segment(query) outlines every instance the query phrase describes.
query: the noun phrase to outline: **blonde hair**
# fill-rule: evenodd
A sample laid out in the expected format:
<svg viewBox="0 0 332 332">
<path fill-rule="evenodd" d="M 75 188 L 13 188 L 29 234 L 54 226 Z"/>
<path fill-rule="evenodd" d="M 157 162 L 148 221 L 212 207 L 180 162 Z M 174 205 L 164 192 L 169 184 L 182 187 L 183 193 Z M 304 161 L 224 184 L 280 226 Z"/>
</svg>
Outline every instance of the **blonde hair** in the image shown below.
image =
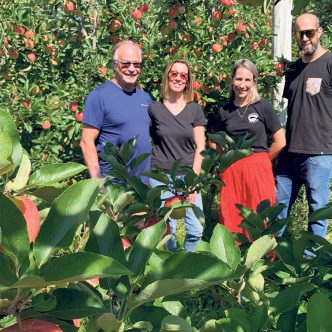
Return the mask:
<svg viewBox="0 0 332 332">
<path fill-rule="evenodd" d="M 192 84 L 193 80 L 191 68 L 187 62 L 183 60 L 173 60 L 167 67 L 164 73 L 162 81 L 161 90 L 161 98 L 165 100 L 169 99 L 169 78 L 168 76 L 170 71 L 172 67 L 175 63 L 181 63 L 186 65 L 188 69 L 188 77 L 185 88 L 183 92 L 184 100 L 188 103 L 192 101 L 193 101 L 193 89 Z"/>
<path fill-rule="evenodd" d="M 233 67 L 231 77 L 233 81 L 233 79 L 235 75 L 237 70 L 240 68 L 244 68 L 250 71 L 253 75 L 254 83 L 250 90 L 248 94 L 249 102 L 249 104 L 255 103 L 261 99 L 257 89 L 257 83 L 258 71 L 256 66 L 254 63 L 247 59 L 241 59 L 237 61 Z M 233 84 L 231 84 L 230 89 L 230 99 L 234 101 L 235 95 L 233 87 Z"/>
</svg>

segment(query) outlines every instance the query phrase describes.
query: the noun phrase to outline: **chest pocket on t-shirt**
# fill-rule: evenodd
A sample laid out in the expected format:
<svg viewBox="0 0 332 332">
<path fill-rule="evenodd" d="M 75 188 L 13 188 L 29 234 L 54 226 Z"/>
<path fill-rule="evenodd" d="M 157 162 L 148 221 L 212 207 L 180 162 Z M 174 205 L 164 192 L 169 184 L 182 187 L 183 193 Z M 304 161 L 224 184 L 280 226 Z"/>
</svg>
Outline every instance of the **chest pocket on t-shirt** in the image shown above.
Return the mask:
<svg viewBox="0 0 332 332">
<path fill-rule="evenodd" d="M 321 88 L 322 78 L 308 78 L 306 82 L 306 92 L 312 96 L 313 96 L 318 93 L 319 93 Z"/>
</svg>

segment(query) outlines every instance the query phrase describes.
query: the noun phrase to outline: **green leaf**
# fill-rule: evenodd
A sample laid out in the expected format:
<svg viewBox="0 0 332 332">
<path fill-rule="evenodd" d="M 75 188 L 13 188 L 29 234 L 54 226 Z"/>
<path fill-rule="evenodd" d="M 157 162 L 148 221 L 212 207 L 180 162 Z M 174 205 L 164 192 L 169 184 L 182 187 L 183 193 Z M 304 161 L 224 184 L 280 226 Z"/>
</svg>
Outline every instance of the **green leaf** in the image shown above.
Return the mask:
<svg viewBox="0 0 332 332">
<path fill-rule="evenodd" d="M 255 310 L 251 316 L 250 318 L 251 320 L 251 328 L 253 332 L 260 331 L 264 330 L 264 328 L 269 320 L 267 307 L 264 303 L 257 308 L 255 308 Z"/>
<path fill-rule="evenodd" d="M 311 222 L 318 221 L 324 219 L 332 219 L 332 207 L 325 207 L 316 210 L 309 215 L 309 221 Z"/>
<path fill-rule="evenodd" d="M 122 322 L 118 321 L 113 313 L 105 313 L 98 317 L 97 320 L 97 324 L 99 328 L 106 332 L 114 332 L 112 331 L 123 332 L 124 330 L 125 324 Z"/>
<path fill-rule="evenodd" d="M 229 318 L 234 326 L 237 326 L 237 329 L 234 331 L 243 331 L 247 332 L 251 331 L 251 321 L 249 316 L 244 309 L 235 308 L 231 308 L 231 309 L 225 311 L 226 317 Z"/>
<path fill-rule="evenodd" d="M 252 243 L 248 250 L 246 254 L 245 266 L 249 269 L 264 255 L 268 252 L 273 249 L 277 246 L 277 243 L 273 235 L 264 235 L 264 236 L 258 239 Z"/>
<path fill-rule="evenodd" d="M 170 171 L 170 175 L 172 180 L 175 181 L 177 175 L 182 161 L 182 159 L 177 159 L 173 164 Z"/>
<path fill-rule="evenodd" d="M 139 177 L 135 177 L 133 176 L 128 178 L 128 182 L 141 198 L 141 199 L 145 200 L 146 198 L 147 192 L 149 191 L 149 187 L 145 184 L 142 181 Z"/>
<path fill-rule="evenodd" d="M 0 158 L 5 160 L 9 158 L 11 156 L 13 147 L 11 138 L 8 133 L 0 131 Z"/>
<path fill-rule="evenodd" d="M 161 325 L 160 332 L 167 332 L 176 331 L 185 332 L 189 332 L 193 331 L 191 326 L 187 321 L 180 317 L 170 315 L 165 317 L 161 323 Z"/>
<path fill-rule="evenodd" d="M 199 328 L 198 332 L 223 332 L 223 330 L 219 327 L 218 327 L 216 323 L 217 321 L 216 322 L 215 318 L 204 323 L 204 325 Z"/>
<path fill-rule="evenodd" d="M 132 160 L 129 165 L 129 166 L 131 170 L 132 171 L 133 171 L 145 160 L 150 156 L 150 153 L 145 153 L 141 154 L 137 157 Z"/>
<path fill-rule="evenodd" d="M 9 288 L 9 286 L 17 281 L 17 277 L 16 276 L 15 271 L 12 266 L 12 263 L 9 258 L 5 253 L 1 252 L 0 253 L 0 272 L 1 270 L 0 277 L 0 290 Z"/>
<path fill-rule="evenodd" d="M 316 287 L 315 285 L 308 283 L 298 283 L 291 286 L 279 292 L 275 298 L 271 302 L 270 309 L 272 314 L 275 316 L 281 313 L 286 312 L 292 310 L 296 306 L 297 306 L 300 299 L 303 295 L 315 289 Z"/>
<path fill-rule="evenodd" d="M 167 279 L 163 280 L 160 280 L 153 282 L 145 287 L 134 299 L 128 302 L 128 307 L 132 310 L 140 306 L 145 303 L 149 302 L 161 297 L 182 293 L 189 290 L 206 287 L 218 283 L 216 282 L 210 282 L 202 280 L 192 279 Z"/>
<path fill-rule="evenodd" d="M 215 281 L 228 280 L 231 276 L 235 276 L 235 273 L 229 268 L 227 264 L 223 262 L 215 256 L 206 252 L 195 252 L 189 253 L 183 252 L 179 252 L 160 262 L 148 276 L 148 280 L 175 279 L 195 279 L 205 281 Z"/>
<path fill-rule="evenodd" d="M 78 226 L 86 217 L 96 198 L 99 191 L 99 186 L 103 180 L 89 179 L 77 183 L 71 186 L 58 197 L 55 200 L 51 207 L 48 215 L 41 227 L 41 229 L 38 235 L 33 249 L 36 260 L 39 267 L 45 263 L 55 249 L 65 247 L 70 244 Z"/>
<path fill-rule="evenodd" d="M 6 184 L 6 190 L 9 191 L 11 190 L 18 191 L 24 188 L 24 187 L 27 183 L 29 179 L 29 175 L 31 170 L 31 163 L 28 155 L 26 151 L 24 149 L 22 156 L 21 162 L 18 171 L 14 180 L 10 181 Z"/>
<path fill-rule="evenodd" d="M 25 267 L 29 259 L 29 242 L 26 224 L 26 222 L 22 214 L 13 202 L 0 192 L 0 218 L 1 240 L 1 245 L 5 253 L 7 253 L 15 264 L 17 269 L 21 266 Z"/>
<path fill-rule="evenodd" d="M 328 296 L 320 292 L 316 292 L 309 300 L 307 306 L 307 332 L 328 331 L 332 331 L 332 319 L 331 321 L 332 313 L 332 303 L 328 297 Z"/>
<path fill-rule="evenodd" d="M 57 304 L 54 309 L 50 310 L 48 314 L 58 318 L 67 320 L 86 317 L 95 314 L 100 314 L 106 312 L 106 307 L 99 301 L 94 297 L 82 291 L 75 289 L 67 288 L 65 289 L 56 289 L 53 293 L 57 300 Z"/>
<path fill-rule="evenodd" d="M 250 150 L 232 150 L 224 154 L 220 157 L 221 171 L 225 170 L 227 168 L 232 164 L 239 160 L 248 156 L 252 154 L 252 151 Z"/>
<path fill-rule="evenodd" d="M 54 164 L 46 165 L 41 168 L 31 175 L 29 182 L 29 186 L 41 186 L 50 185 L 54 183 L 59 182 L 77 174 L 81 172 L 86 169 L 86 166 L 73 162 L 62 164 Z"/>
<path fill-rule="evenodd" d="M 62 284 L 60 283 L 88 280 L 97 277 L 102 278 L 116 276 L 133 274 L 130 270 L 112 258 L 95 253 L 85 252 L 78 252 L 76 253 L 70 254 L 54 259 L 47 264 L 41 273 L 41 277 L 49 284 Z"/>
<path fill-rule="evenodd" d="M 119 150 L 119 155 L 125 164 L 129 163 L 129 161 L 130 161 L 133 148 L 136 142 L 136 138 L 134 137 L 127 142 L 122 144 Z"/>
<path fill-rule="evenodd" d="M 158 222 L 152 226 L 144 229 L 138 235 L 130 253 L 129 260 L 129 265 L 131 270 L 137 275 L 143 272 L 146 264 L 150 257 L 166 230 L 166 226 L 164 222 Z"/>
<path fill-rule="evenodd" d="M 235 271 L 240 261 L 241 256 L 239 247 L 234 242 L 232 234 L 228 231 L 224 225 L 219 224 L 214 227 L 212 236 L 210 240 L 210 244 L 211 252 L 224 262 L 234 271 Z"/>
<path fill-rule="evenodd" d="M 94 234 L 98 244 L 99 253 L 105 256 L 109 256 L 122 263 L 125 264 L 126 261 L 123 247 L 117 223 L 110 219 L 110 217 L 106 214 L 98 211 L 94 211 L 90 213 L 91 232 Z"/>
<path fill-rule="evenodd" d="M 145 171 L 141 174 L 143 175 L 150 178 L 154 179 L 164 184 L 168 185 L 170 182 L 170 181 L 167 175 L 160 169 L 153 169 L 149 171 Z"/>
<path fill-rule="evenodd" d="M 16 126 L 12 118 L 6 111 L 0 110 L 0 132 L 6 133 L 10 136 L 12 143 L 12 153 L 11 158 L 12 160 L 15 165 L 19 165 L 22 155 L 22 147 L 20 143 L 20 138 L 17 131 Z"/>
<path fill-rule="evenodd" d="M 37 188 L 30 191 L 29 190 L 29 194 L 47 201 L 51 203 L 67 189 L 68 189 L 68 186 L 63 184 L 59 185 L 60 184 L 56 184 L 52 186 L 47 186 L 37 187 Z"/>
<path fill-rule="evenodd" d="M 310 1 L 311 0 L 294 0 L 294 3 L 292 13 L 291 11 L 292 16 L 296 16 L 300 15 L 305 8 L 309 5 Z"/>
<path fill-rule="evenodd" d="M 299 309 L 299 305 L 298 305 L 286 312 L 281 313 L 278 318 L 277 325 L 277 329 L 284 332 L 288 332 L 299 331 L 296 327 L 297 323 L 297 318 Z"/>
<path fill-rule="evenodd" d="M 8 173 L 14 169 L 15 167 L 15 166 L 11 161 L 5 160 L 0 158 L 0 175 L 2 175 Z"/>
</svg>

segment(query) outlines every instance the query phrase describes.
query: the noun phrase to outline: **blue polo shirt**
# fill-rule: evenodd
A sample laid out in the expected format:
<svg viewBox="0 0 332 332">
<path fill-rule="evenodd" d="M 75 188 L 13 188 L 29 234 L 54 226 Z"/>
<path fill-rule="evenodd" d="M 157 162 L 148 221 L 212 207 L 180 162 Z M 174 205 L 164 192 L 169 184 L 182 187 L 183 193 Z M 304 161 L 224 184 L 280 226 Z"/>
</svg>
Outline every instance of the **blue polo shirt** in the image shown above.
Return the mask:
<svg viewBox="0 0 332 332">
<path fill-rule="evenodd" d="M 143 153 L 151 153 L 151 148 L 149 132 L 150 119 L 148 112 L 148 107 L 152 101 L 150 95 L 137 87 L 131 92 L 124 91 L 110 80 L 94 89 L 86 98 L 83 116 L 83 123 L 98 129 L 100 133 L 95 143 L 98 153 L 102 153 L 104 149 L 103 143 L 110 142 L 119 147 L 124 143 L 134 136 L 138 137 L 132 153 L 132 159 Z M 130 175 L 138 176 L 141 172 L 150 168 L 150 156 L 139 166 L 132 172 L 129 169 Z M 111 167 L 107 162 L 99 158 L 100 169 L 102 176 L 106 176 Z"/>
</svg>

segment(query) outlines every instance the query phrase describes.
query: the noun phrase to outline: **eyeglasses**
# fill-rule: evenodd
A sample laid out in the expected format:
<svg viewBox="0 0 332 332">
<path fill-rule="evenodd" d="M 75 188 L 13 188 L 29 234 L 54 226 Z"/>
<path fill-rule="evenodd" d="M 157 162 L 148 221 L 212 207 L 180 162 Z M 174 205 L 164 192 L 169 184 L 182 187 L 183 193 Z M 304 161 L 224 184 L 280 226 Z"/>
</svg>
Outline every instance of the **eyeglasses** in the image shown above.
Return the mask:
<svg viewBox="0 0 332 332">
<path fill-rule="evenodd" d="M 310 39 L 314 37 L 315 37 L 316 33 L 319 30 L 317 29 L 308 29 L 310 30 L 296 31 L 295 32 L 295 37 L 297 41 L 302 40 L 304 35 L 305 35 Z"/>
<path fill-rule="evenodd" d="M 114 60 L 114 62 L 120 64 L 122 68 L 126 69 L 130 67 L 132 64 L 136 69 L 140 69 L 142 66 L 142 62 L 136 62 L 124 61 Z"/>
<path fill-rule="evenodd" d="M 187 81 L 188 79 L 188 74 L 184 73 L 180 73 L 176 71 L 170 71 L 168 75 L 170 79 L 175 79 L 179 76 L 182 81 Z"/>
</svg>

